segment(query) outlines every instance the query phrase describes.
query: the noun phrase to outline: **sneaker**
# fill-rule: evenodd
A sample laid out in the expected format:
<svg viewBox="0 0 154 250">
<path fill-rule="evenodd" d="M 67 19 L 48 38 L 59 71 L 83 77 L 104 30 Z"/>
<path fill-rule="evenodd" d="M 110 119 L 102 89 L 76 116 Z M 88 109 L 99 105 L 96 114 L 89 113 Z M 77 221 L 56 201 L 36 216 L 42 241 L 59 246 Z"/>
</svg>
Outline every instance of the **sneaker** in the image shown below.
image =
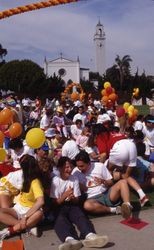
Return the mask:
<svg viewBox="0 0 154 250">
<path fill-rule="evenodd" d="M 38 227 L 34 227 L 29 230 L 29 234 L 33 235 L 34 236 L 38 237 Z"/>
<path fill-rule="evenodd" d="M 9 237 L 10 233 L 8 229 L 9 228 L 4 228 L 4 229 L 0 231 L 0 249 L 2 246 L 3 241 L 8 235 Z"/>
<path fill-rule="evenodd" d="M 9 228 L 4 228 L 4 229 L 0 231 L 0 241 L 4 241 L 2 240 L 11 234 L 10 233 L 8 229 Z"/>
<path fill-rule="evenodd" d="M 145 195 L 141 200 L 140 198 L 140 204 L 142 208 L 149 200 L 149 198 Z"/>
<path fill-rule="evenodd" d="M 65 242 L 59 246 L 59 250 L 78 250 L 82 248 L 82 246 L 83 246 L 81 241 L 73 239 L 71 239 Z"/>
<path fill-rule="evenodd" d="M 66 242 L 62 243 L 64 244 L 60 244 L 58 249 L 61 250 L 71 250 L 71 244 Z"/>
<path fill-rule="evenodd" d="M 123 218 L 127 219 L 131 216 L 132 210 L 132 206 L 127 203 L 123 203 L 121 207 L 121 213 Z"/>
<path fill-rule="evenodd" d="M 97 248 L 104 247 L 108 242 L 109 241 L 108 236 L 100 236 L 96 234 L 91 234 L 89 237 L 85 238 L 82 242 L 84 247 L 85 247 L 94 248 L 92 247 Z"/>
<path fill-rule="evenodd" d="M 121 206 L 117 206 L 116 209 L 116 215 L 122 214 L 121 213 Z"/>
</svg>

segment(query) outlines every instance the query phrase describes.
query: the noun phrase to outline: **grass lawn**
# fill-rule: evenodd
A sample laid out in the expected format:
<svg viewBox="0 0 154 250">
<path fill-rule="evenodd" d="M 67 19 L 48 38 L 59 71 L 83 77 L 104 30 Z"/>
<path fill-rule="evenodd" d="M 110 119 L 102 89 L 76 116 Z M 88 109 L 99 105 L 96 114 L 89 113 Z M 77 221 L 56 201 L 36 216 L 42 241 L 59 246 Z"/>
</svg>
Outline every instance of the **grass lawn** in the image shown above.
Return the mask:
<svg viewBox="0 0 154 250">
<path fill-rule="evenodd" d="M 142 105 L 138 106 L 134 106 L 137 110 L 138 108 L 139 114 L 140 114 L 145 116 L 150 113 L 150 110 L 148 105 Z"/>
</svg>

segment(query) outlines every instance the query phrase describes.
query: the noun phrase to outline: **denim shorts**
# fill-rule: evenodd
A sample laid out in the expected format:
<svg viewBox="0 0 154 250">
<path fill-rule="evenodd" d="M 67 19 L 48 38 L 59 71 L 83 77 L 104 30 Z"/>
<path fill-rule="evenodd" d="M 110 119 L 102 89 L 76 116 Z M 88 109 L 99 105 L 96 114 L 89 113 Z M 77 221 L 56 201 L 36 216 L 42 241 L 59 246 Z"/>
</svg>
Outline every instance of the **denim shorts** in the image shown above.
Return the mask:
<svg viewBox="0 0 154 250">
<path fill-rule="evenodd" d="M 108 189 L 107 191 L 103 193 L 90 198 L 90 199 L 94 199 L 98 202 L 106 206 L 111 207 L 115 207 L 121 204 L 122 202 L 122 201 L 120 198 L 118 201 L 114 202 L 113 203 L 110 199 L 110 195 L 111 189 Z"/>
</svg>

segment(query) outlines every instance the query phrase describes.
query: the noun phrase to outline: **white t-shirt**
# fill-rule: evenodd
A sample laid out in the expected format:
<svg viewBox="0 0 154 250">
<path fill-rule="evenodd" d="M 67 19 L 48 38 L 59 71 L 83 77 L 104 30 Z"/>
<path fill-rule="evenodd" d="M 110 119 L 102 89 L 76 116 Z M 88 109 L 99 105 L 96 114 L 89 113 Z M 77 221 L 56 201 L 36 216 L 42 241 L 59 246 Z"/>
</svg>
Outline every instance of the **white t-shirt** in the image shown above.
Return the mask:
<svg viewBox="0 0 154 250">
<path fill-rule="evenodd" d="M 62 156 L 65 156 L 73 160 L 78 153 L 79 153 L 79 149 L 75 141 L 73 140 L 70 140 L 66 141 L 64 145 L 62 147 Z"/>
<path fill-rule="evenodd" d="M 72 135 L 74 139 L 77 139 L 78 136 L 81 135 L 82 131 L 82 128 L 79 128 L 75 125 L 77 124 L 73 124 L 72 126 L 71 124 L 70 130 Z"/>
<path fill-rule="evenodd" d="M 74 168 L 72 173 L 73 175 L 74 176 L 78 178 L 79 182 L 88 187 L 87 191 L 86 191 L 88 198 L 91 198 L 97 195 L 104 193 L 107 189 L 103 184 L 99 185 L 96 185 L 94 179 L 94 177 L 96 177 L 100 178 L 104 180 L 111 180 L 112 178 L 111 174 L 110 173 L 104 164 L 99 162 L 92 162 L 89 169 L 86 173 L 82 173 L 77 167 Z"/>
<path fill-rule="evenodd" d="M 145 139 L 148 143 L 150 146 L 154 147 L 154 129 L 148 129 L 144 124 L 143 130 L 142 131 L 146 138 Z"/>
<path fill-rule="evenodd" d="M 45 114 L 44 114 L 40 122 L 40 128 L 43 129 L 44 129 L 50 125 L 50 118 Z"/>
<path fill-rule="evenodd" d="M 19 190 L 21 190 L 23 183 L 23 172 L 21 169 L 13 172 L 11 172 L 6 176 L 1 178 L 4 179 L 4 178 L 11 184 L 13 184 L 11 185 Z M 0 178 L 0 186 L 3 186 L 4 185 L 3 182 L 2 183 Z"/>
<path fill-rule="evenodd" d="M 78 113 L 74 115 L 73 119 L 73 123 L 77 122 L 75 121 L 79 119 L 80 120 L 82 120 L 82 124 L 84 127 L 87 122 L 88 122 L 86 114 L 83 113 L 83 114 Z"/>
<path fill-rule="evenodd" d="M 134 126 L 133 124 L 134 130 L 141 130 L 142 132 L 143 127 L 143 123 L 140 121 L 135 121 Z"/>
<path fill-rule="evenodd" d="M 23 147 L 19 150 L 21 151 L 16 152 L 15 150 L 11 149 L 10 152 L 11 158 L 13 161 L 13 167 L 16 168 L 20 168 L 20 164 L 19 161 L 22 156 L 26 154 L 32 155 L 32 156 L 34 155 L 33 151 L 29 146 L 25 145 L 23 145 Z"/>
<path fill-rule="evenodd" d="M 79 197 L 81 194 L 79 186 L 79 183 L 78 179 L 71 175 L 68 179 L 69 180 L 64 180 L 59 176 L 54 176 L 52 180 L 50 193 L 50 197 L 53 198 L 60 198 L 64 192 L 68 190 L 70 188 L 71 188 L 73 189 L 73 193 L 75 197 Z"/>
</svg>

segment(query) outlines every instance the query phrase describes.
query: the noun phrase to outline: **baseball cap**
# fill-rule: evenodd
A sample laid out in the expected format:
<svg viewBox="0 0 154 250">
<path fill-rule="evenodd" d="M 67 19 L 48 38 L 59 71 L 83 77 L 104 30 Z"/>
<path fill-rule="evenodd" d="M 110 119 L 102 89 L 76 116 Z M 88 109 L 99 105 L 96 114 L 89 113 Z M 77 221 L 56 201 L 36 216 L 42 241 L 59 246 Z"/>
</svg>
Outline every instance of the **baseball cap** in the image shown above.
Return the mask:
<svg viewBox="0 0 154 250">
<path fill-rule="evenodd" d="M 154 123 L 154 120 L 147 120 L 147 122 L 152 123 Z"/>
<path fill-rule="evenodd" d="M 54 137 L 56 134 L 56 132 L 54 128 L 48 128 L 45 132 L 45 136 L 49 138 Z"/>
<path fill-rule="evenodd" d="M 46 141 L 42 146 L 42 147 L 39 148 L 42 149 L 44 151 L 49 151 L 49 147 L 47 143 Z"/>
</svg>

